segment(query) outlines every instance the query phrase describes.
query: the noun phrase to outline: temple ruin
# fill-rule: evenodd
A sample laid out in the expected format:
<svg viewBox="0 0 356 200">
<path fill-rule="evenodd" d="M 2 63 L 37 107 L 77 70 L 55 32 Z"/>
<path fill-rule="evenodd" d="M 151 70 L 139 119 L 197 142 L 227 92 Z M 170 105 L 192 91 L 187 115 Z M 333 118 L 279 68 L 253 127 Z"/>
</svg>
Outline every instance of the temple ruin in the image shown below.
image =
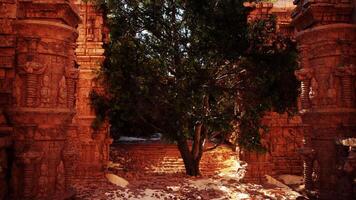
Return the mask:
<svg viewBox="0 0 356 200">
<path fill-rule="evenodd" d="M 72 185 L 80 181 L 105 181 L 104 174 L 109 158 L 109 147 L 112 141 L 109 135 L 109 127 L 106 123 L 98 130 L 92 128 L 92 122 L 95 117 L 90 101 L 90 92 L 104 90 L 94 78 L 105 57 L 103 46 L 108 39 L 108 32 L 103 14 L 97 7 L 84 1 L 74 0 L 0 0 L 0 199 L 64 199 L 75 195 Z M 298 44 L 300 68 L 295 74 L 301 82 L 301 91 L 299 103 L 300 113 L 292 118 L 274 113 L 267 113 L 263 122 L 271 128 L 271 134 L 263 139 L 270 151 L 263 155 L 248 152 L 240 153 L 239 158 L 249 164 L 245 181 L 262 182 L 266 175 L 291 174 L 304 174 L 305 189 L 311 194 L 321 199 L 344 199 L 351 198 L 356 165 L 354 136 L 356 132 L 356 66 L 356 0 L 295 0 L 293 6 L 288 2 L 254 4 L 248 20 L 262 18 L 269 15 L 276 15 L 280 31 L 296 39 Z"/>
</svg>

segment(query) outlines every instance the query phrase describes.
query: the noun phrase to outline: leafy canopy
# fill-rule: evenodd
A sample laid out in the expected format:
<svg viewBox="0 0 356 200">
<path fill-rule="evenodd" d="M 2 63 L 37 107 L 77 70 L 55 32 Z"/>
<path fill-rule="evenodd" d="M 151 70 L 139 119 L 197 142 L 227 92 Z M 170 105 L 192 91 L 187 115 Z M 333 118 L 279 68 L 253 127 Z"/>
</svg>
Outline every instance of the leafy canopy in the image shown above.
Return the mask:
<svg viewBox="0 0 356 200">
<path fill-rule="evenodd" d="M 295 103 L 297 85 L 293 73 L 295 66 L 295 57 L 294 44 L 286 38 L 276 34 L 274 18 L 263 20 L 247 25 L 247 10 L 243 5 L 243 0 L 138 0 L 108 0 L 102 3 L 107 10 L 111 41 L 107 47 L 107 58 L 101 72 L 110 95 L 102 96 L 93 92 L 93 104 L 97 107 L 98 123 L 108 115 L 114 130 L 124 134 L 143 134 L 161 131 L 167 137 L 175 140 L 179 137 L 190 138 L 194 133 L 194 127 L 197 122 L 204 123 L 210 133 L 215 132 L 227 133 L 231 131 L 231 122 L 235 120 L 240 126 L 239 144 L 248 149 L 258 149 L 262 147 L 259 138 L 260 120 L 265 112 L 272 109 L 282 112 Z"/>
</svg>

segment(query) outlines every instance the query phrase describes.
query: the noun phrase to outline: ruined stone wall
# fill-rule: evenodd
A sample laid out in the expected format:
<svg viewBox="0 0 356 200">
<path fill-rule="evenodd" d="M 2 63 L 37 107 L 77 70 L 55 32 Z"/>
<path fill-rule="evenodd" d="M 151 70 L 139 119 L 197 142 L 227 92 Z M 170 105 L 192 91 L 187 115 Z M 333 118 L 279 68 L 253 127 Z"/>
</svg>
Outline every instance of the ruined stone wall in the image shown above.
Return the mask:
<svg viewBox="0 0 356 200">
<path fill-rule="evenodd" d="M 259 183 L 263 183 L 266 179 L 265 175 L 276 176 L 283 174 L 301 175 L 303 171 L 303 165 L 301 156 L 298 150 L 302 147 L 303 125 L 299 116 L 289 117 L 287 114 L 269 113 L 263 118 L 263 124 L 269 127 L 269 132 L 263 135 L 262 142 L 267 149 L 267 152 L 263 153 L 240 151 L 240 159 L 248 163 L 247 172 L 244 180 Z"/>
<path fill-rule="evenodd" d="M 0 0 L 0 199 L 64 199 L 74 194 L 70 189 L 73 179 L 81 177 L 86 178 L 90 172 L 96 176 L 103 175 L 105 163 L 108 159 L 108 153 L 107 126 L 99 131 L 94 132 L 90 127 L 89 121 L 93 119 L 94 114 L 90 110 L 90 103 L 88 97 L 82 94 L 97 86 L 92 83 L 93 75 L 89 75 L 88 71 L 98 68 L 102 59 L 102 34 L 93 29 L 100 29 L 103 24 L 101 16 L 93 9 L 87 9 L 88 5 L 78 2 L 66 0 Z M 86 17 L 92 12 L 95 17 L 93 26 L 87 24 Z M 75 51 L 78 45 L 84 52 L 76 58 Z M 97 38 L 83 45 L 84 38 Z M 80 22 L 84 22 L 81 26 L 78 33 L 77 26 Z M 75 44 L 79 34 L 81 39 Z"/>
</svg>

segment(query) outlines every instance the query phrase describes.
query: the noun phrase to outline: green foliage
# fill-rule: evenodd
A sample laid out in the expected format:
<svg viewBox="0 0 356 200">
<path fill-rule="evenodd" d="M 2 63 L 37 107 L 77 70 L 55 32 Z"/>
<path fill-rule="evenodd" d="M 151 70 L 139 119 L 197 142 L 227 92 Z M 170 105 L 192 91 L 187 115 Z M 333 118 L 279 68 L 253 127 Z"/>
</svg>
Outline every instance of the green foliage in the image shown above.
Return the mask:
<svg viewBox="0 0 356 200">
<path fill-rule="evenodd" d="M 194 127 L 197 122 L 202 122 L 208 129 L 209 133 L 216 131 L 226 133 L 231 131 L 231 121 L 237 121 L 240 126 L 239 144 L 246 149 L 258 150 L 263 148 L 260 142 L 261 119 L 265 112 L 272 109 L 282 112 L 295 103 L 297 83 L 293 74 L 295 66 L 295 48 L 292 42 L 276 33 L 274 19 L 263 20 L 247 25 L 247 10 L 243 6 L 243 0 L 208 1 L 158 0 L 154 1 L 146 0 L 109 0 L 104 2 L 107 10 L 111 41 L 106 48 L 107 58 L 103 67 L 102 75 L 108 89 L 109 97 L 93 96 L 93 100 L 99 114 L 99 119 L 108 114 L 113 129 L 122 134 L 143 134 L 155 132 L 161 132 L 167 137 L 177 141 L 177 137 L 191 138 L 194 134 Z"/>
<path fill-rule="evenodd" d="M 99 129 L 101 126 L 105 121 L 107 115 L 107 111 L 111 108 L 108 107 L 110 106 L 109 103 L 108 99 L 104 96 L 94 91 L 91 91 L 90 96 L 91 101 L 91 105 L 95 108 L 95 111 L 96 117 L 92 123 L 92 128 L 95 130 Z"/>
<path fill-rule="evenodd" d="M 248 34 L 250 47 L 244 58 L 239 65 L 247 70 L 245 75 L 242 79 L 243 81 L 239 99 L 243 99 L 240 102 L 243 111 L 240 117 L 240 133 L 239 142 L 244 148 L 252 150 L 265 150 L 260 141 L 261 133 L 269 133 L 263 125 L 261 125 L 261 120 L 266 111 L 273 111 L 281 113 L 286 112 L 292 113 L 295 112 L 298 87 L 298 83 L 294 75 L 297 65 L 296 61 L 297 55 L 295 43 L 288 38 L 278 33 L 276 29 L 276 19 L 273 15 L 270 18 L 253 22 L 249 26 Z"/>
</svg>

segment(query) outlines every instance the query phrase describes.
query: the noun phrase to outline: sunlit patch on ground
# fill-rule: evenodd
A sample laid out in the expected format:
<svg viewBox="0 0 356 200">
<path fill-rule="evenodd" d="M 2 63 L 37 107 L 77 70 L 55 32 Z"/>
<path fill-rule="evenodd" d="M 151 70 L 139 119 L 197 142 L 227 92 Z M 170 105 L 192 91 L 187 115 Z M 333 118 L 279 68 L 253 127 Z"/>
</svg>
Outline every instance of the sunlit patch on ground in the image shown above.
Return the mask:
<svg viewBox="0 0 356 200">
<path fill-rule="evenodd" d="M 165 175 L 145 175 L 136 173 L 128 180 L 129 184 L 125 188 L 104 182 L 100 184 L 84 185 L 77 185 L 76 187 L 78 192 L 77 199 L 100 199 L 123 200 L 155 200 L 170 199 L 191 200 L 195 199 L 200 200 L 249 200 L 247 199 L 262 200 L 268 199 L 275 200 L 294 200 L 300 195 L 288 188 L 271 185 L 260 185 L 240 182 L 244 172 L 245 165 L 239 162 L 226 160 L 231 167 L 223 170 L 218 176 L 210 177 L 189 177 L 181 173 Z"/>
<path fill-rule="evenodd" d="M 137 181 L 125 188 L 118 187 L 107 183 L 103 183 L 99 185 L 91 186 L 78 186 L 78 199 L 102 199 L 123 200 L 127 199 L 132 200 L 141 200 L 178 199 L 186 200 L 191 199 L 211 200 L 248 199 L 265 200 L 263 199 L 290 200 L 298 198 L 298 193 L 292 191 L 284 188 L 272 187 L 274 186 L 265 187 L 254 184 L 245 184 L 229 179 L 217 178 L 189 178 L 183 175 L 177 176 L 172 180 L 168 176 L 166 180 L 160 178 L 157 182 L 154 176 L 141 181 Z"/>
</svg>

